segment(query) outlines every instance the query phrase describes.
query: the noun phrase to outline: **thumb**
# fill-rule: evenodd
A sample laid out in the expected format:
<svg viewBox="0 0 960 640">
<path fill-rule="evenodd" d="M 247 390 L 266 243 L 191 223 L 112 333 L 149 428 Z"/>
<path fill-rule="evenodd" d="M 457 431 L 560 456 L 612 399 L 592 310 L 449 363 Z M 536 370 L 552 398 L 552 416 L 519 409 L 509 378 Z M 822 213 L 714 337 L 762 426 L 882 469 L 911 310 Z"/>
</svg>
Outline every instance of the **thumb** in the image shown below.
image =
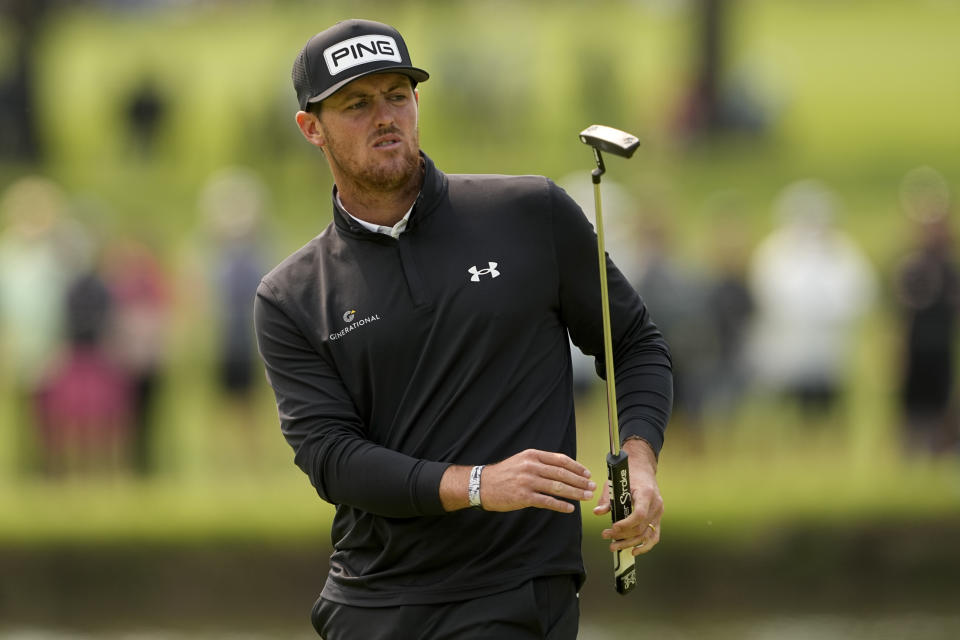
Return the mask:
<svg viewBox="0 0 960 640">
<path fill-rule="evenodd" d="M 603 490 L 598 500 L 597 506 L 592 511 L 594 515 L 603 515 L 610 512 L 609 489 L 609 485 L 606 483 L 603 484 Z"/>
</svg>

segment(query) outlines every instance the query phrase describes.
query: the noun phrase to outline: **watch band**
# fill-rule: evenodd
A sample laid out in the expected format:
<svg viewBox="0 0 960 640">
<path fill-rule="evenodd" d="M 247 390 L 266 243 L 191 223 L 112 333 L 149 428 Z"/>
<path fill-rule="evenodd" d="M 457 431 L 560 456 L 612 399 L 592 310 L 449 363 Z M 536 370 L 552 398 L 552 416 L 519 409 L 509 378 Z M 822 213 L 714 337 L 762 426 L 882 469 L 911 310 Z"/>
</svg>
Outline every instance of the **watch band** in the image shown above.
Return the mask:
<svg viewBox="0 0 960 640">
<path fill-rule="evenodd" d="M 480 497 L 480 488 L 481 476 L 484 465 L 473 466 L 471 471 L 468 486 L 468 500 L 471 507 L 478 508 L 482 508 L 482 505 Z"/>
</svg>

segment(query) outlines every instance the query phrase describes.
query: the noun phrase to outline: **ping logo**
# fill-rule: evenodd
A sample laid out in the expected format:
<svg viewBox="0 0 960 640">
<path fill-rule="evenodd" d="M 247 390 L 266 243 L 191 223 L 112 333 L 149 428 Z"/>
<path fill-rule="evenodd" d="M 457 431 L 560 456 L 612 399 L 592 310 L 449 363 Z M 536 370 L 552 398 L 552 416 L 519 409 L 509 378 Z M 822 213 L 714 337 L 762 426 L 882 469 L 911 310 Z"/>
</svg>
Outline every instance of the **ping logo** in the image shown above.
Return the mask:
<svg viewBox="0 0 960 640">
<path fill-rule="evenodd" d="M 383 35 L 364 35 L 345 40 L 325 49 L 323 55 L 329 74 L 332 76 L 358 65 L 376 61 L 402 61 L 395 41 L 392 37 Z"/>
<path fill-rule="evenodd" d="M 343 314 L 342 319 L 348 323 L 352 322 L 356 314 L 356 310 L 348 310 Z"/>
<path fill-rule="evenodd" d="M 498 262 L 488 262 L 489 267 L 485 269 L 477 269 L 476 265 L 470 267 L 467 271 L 473 275 L 470 279 L 471 282 L 480 282 L 480 275 L 490 275 L 492 279 L 498 277 L 501 273 L 497 270 Z"/>
</svg>

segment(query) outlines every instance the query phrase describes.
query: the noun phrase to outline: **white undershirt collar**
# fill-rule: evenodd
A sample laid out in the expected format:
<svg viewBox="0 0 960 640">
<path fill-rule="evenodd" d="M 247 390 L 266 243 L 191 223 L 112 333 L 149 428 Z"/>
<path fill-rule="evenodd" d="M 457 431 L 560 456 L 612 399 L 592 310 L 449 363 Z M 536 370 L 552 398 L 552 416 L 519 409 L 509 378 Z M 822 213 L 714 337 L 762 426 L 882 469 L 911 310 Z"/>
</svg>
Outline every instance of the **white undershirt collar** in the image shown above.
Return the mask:
<svg viewBox="0 0 960 640">
<path fill-rule="evenodd" d="M 379 233 L 390 236 L 396 239 L 402 233 L 406 230 L 407 224 L 414 205 L 410 207 L 401 220 L 391 227 L 380 225 L 376 225 L 367 221 L 359 219 L 348 211 L 343 204 L 337 191 L 336 196 L 337 204 L 346 214 L 363 227 L 372 232 Z"/>
</svg>

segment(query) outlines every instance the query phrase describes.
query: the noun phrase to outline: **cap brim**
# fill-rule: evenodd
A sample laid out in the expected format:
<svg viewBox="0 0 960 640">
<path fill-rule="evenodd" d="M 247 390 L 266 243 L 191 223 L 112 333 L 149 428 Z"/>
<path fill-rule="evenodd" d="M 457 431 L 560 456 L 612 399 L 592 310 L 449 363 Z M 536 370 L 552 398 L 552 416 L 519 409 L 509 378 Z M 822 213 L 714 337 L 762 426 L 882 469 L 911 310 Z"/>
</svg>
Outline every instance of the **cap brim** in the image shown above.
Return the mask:
<svg viewBox="0 0 960 640">
<path fill-rule="evenodd" d="M 319 102 L 329 97 L 354 80 L 370 75 L 384 73 L 397 73 L 405 75 L 409 77 L 418 83 L 423 82 L 429 79 L 429 74 L 425 71 L 416 67 L 398 66 L 394 67 L 380 68 L 359 73 L 351 76 L 328 88 L 322 93 L 308 99 L 306 102 L 311 104 Z"/>
</svg>

